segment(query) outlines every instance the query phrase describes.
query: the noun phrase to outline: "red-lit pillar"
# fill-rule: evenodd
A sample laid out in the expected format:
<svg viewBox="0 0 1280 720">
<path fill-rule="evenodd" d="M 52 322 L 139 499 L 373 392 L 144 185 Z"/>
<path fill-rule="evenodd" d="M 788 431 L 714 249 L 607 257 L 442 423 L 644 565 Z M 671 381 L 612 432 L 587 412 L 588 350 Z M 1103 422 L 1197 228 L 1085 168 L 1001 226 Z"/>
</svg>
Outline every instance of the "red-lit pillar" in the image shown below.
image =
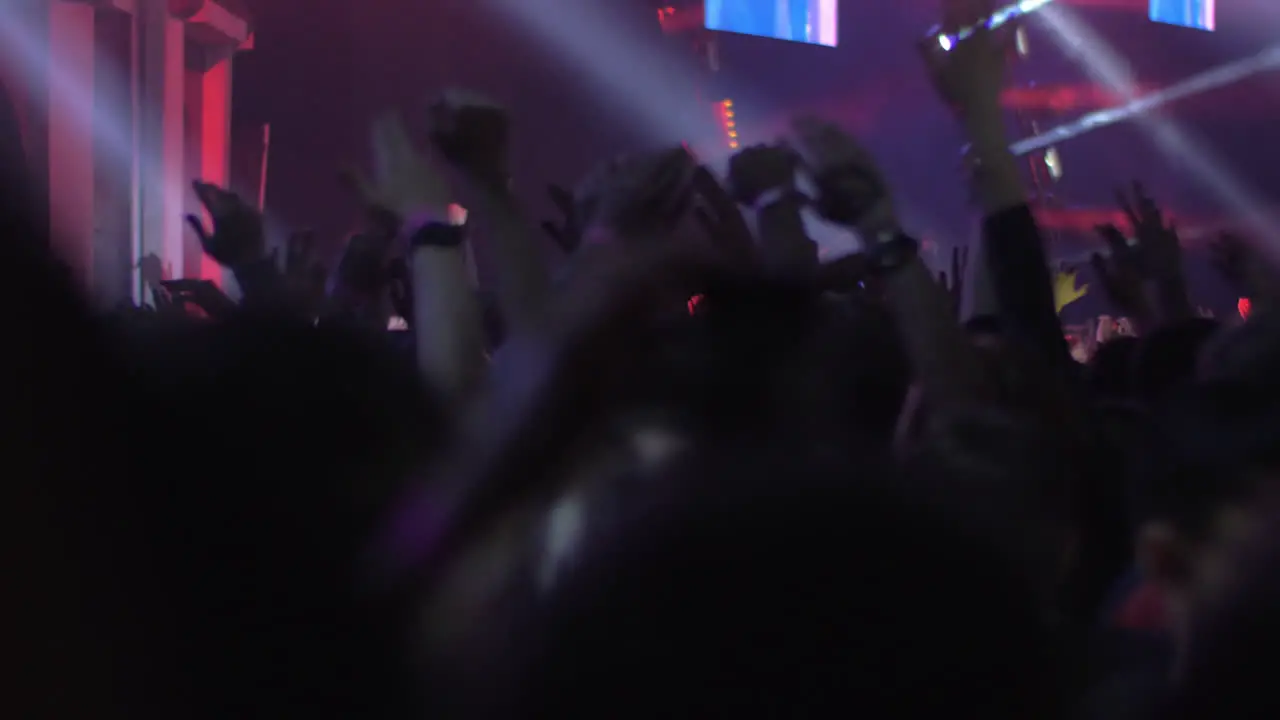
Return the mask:
<svg viewBox="0 0 1280 720">
<path fill-rule="evenodd" d="M 86 288 L 100 301 L 115 302 L 132 293 L 134 301 L 144 301 L 138 274 L 127 269 L 145 254 L 155 254 L 178 275 L 194 264 L 192 275 L 218 280 L 222 272 L 191 245 L 183 216 L 190 210 L 192 177 L 228 185 L 232 56 L 252 40 L 247 21 L 212 0 L 34 0 L 4 7 L 0 33 L 0 74 L 21 115 L 24 145 L 36 176 L 48 182 L 49 212 L 57 249 Z M 188 162 L 189 146 L 194 146 L 195 162 Z"/>
<path fill-rule="evenodd" d="M 203 73 L 200 84 L 201 94 L 200 148 L 201 176 L 203 180 L 224 187 L 230 187 L 230 141 L 231 119 L 232 67 L 233 56 L 227 55 Z M 203 255 L 199 276 L 222 283 L 222 268 L 209 257 Z"/>
<path fill-rule="evenodd" d="M 223 187 L 231 187 L 230 146 L 234 56 L 237 51 L 251 49 L 252 37 L 247 21 L 218 3 L 207 0 L 175 0 L 175 7 L 181 6 L 190 46 L 186 68 L 188 87 L 186 147 L 185 155 L 191 175 Z M 234 279 L 210 258 L 197 253 L 198 262 L 191 260 L 185 264 L 186 275 L 212 280 L 234 294 Z M 187 244 L 193 253 L 198 246 L 198 241 L 188 233 Z"/>
<path fill-rule="evenodd" d="M 228 184 L 231 99 L 231 65 L 234 52 L 247 44 L 250 37 L 247 21 L 210 0 L 137 0 L 141 48 L 139 121 L 139 199 L 141 226 L 137 242 L 139 255 L 155 253 L 177 276 L 206 278 L 223 285 L 222 269 L 202 253 L 198 242 L 184 220 L 186 214 L 200 211 L 189 185 L 196 178 L 224 186 Z"/>
</svg>

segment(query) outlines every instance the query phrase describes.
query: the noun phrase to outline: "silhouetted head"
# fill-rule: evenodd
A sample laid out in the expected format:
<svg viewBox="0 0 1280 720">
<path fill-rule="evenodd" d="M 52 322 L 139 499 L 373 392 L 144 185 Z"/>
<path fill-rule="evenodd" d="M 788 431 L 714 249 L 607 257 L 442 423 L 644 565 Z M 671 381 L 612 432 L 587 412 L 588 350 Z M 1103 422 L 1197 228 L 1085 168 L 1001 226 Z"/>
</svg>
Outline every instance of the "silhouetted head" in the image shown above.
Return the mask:
<svg viewBox="0 0 1280 720">
<path fill-rule="evenodd" d="M 1021 577 L 974 539 L 942 517 L 882 492 L 875 464 L 824 469 L 791 456 L 747 451 L 733 456 L 705 457 L 679 469 L 682 485 L 715 487 L 638 513 L 610 536 L 580 547 L 574 563 L 513 628 L 497 677 L 506 717 L 733 717 L 807 714 L 998 718 L 1033 717 L 1053 701 L 1044 680 L 1049 669 L 1044 636 L 1033 595 Z M 728 480 L 743 480 L 737 491 Z"/>
</svg>

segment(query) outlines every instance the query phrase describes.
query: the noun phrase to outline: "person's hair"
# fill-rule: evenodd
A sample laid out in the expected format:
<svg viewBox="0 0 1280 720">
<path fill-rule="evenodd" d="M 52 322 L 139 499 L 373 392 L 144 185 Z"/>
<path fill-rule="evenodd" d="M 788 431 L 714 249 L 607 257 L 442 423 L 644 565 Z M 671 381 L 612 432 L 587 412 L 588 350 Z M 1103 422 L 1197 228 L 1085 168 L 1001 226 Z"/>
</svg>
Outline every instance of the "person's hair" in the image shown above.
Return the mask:
<svg viewBox="0 0 1280 720">
<path fill-rule="evenodd" d="M 992 314 L 979 314 L 971 317 L 964 322 L 964 329 L 969 336 L 980 336 L 1003 337 L 1004 331 L 1004 323 L 998 315 Z"/>
<path fill-rule="evenodd" d="M 1259 470 L 1280 467 L 1280 388 L 1238 383 L 1219 383 L 1185 389 L 1155 415 L 1153 434 L 1144 456 L 1145 468 L 1140 474 L 1146 518 L 1167 521 L 1190 539 L 1202 538 L 1209 529 L 1216 513 L 1230 503 L 1248 501 L 1258 489 Z"/>
<path fill-rule="evenodd" d="M 1252 315 L 1242 325 L 1222 331 L 1209 341 L 1203 350 L 1199 367 L 1199 376 L 1206 381 L 1218 381 L 1256 383 L 1266 383 L 1274 380 L 1275 368 L 1280 361 L 1280 314 L 1260 312 Z"/>
<path fill-rule="evenodd" d="M 1142 519 L 1141 514 L 1140 487 L 1136 480 L 1139 470 L 1140 461 L 1148 447 L 1151 435 L 1151 414 L 1137 403 L 1108 401 L 1105 397 L 1092 405 L 1090 416 L 1096 433 L 1098 467 L 1106 473 L 1105 487 L 1098 488 L 1110 497 L 1119 499 L 1123 505 L 1128 536 L 1132 537 Z"/>
<path fill-rule="evenodd" d="M 684 483 L 715 488 L 632 519 L 612 538 L 583 549 L 581 561 L 551 595 L 534 604 L 507 651 L 503 705 L 509 717 L 783 717 L 805 712 L 852 716 L 891 713 L 904 716 L 1011 718 L 1039 716 L 1054 703 L 1045 675 L 1052 670 L 1037 604 L 1027 582 L 978 540 L 937 514 L 882 490 L 879 464 L 821 469 L 781 450 L 772 458 L 754 452 L 695 459 L 676 473 L 691 481 L 725 474 L 725 481 Z"/>
<path fill-rule="evenodd" d="M 1193 619 L 1186 662 L 1178 682 L 1161 709 L 1160 720 L 1205 720 L 1227 717 L 1271 718 L 1280 715 L 1280 696 L 1274 687 L 1274 670 L 1280 650 L 1280 614 L 1275 613 L 1280 600 L 1280 520 L 1272 505 L 1260 508 L 1262 533 L 1228 561 L 1233 564 L 1232 582 L 1224 596 Z"/>
<path fill-rule="evenodd" d="M 1160 329 L 1141 339 L 1132 361 L 1132 379 L 1136 395 L 1145 402 L 1155 403 L 1172 391 L 1194 378 L 1199 354 L 1201 350 L 1218 328 L 1217 321 L 1205 318 L 1194 318 L 1178 324 Z"/>
<path fill-rule="evenodd" d="M 1132 368 L 1139 345 L 1139 339 L 1131 337 L 1120 337 L 1101 344 L 1089 362 L 1086 375 L 1091 392 L 1097 397 L 1119 400 L 1130 398 L 1134 390 Z"/>
<path fill-rule="evenodd" d="M 360 570 L 369 537 L 415 466 L 447 441 L 447 426 L 410 364 L 358 334 L 266 317 L 243 316 L 225 323 L 193 323 L 155 328 L 149 337 L 135 336 L 125 355 L 132 378 L 137 455 L 132 479 L 120 486 L 131 498 L 124 507 L 102 508 L 130 518 L 131 530 L 112 540 L 135 558 L 134 593 L 165 597 L 164 608 L 149 619 L 155 652 L 165 656 L 171 682 L 200 700 L 195 713 L 277 716 L 305 710 L 309 715 L 391 717 L 410 708 L 402 645 L 407 628 L 397 610 L 362 594 Z"/>
<path fill-rule="evenodd" d="M 1130 547 L 1123 519 L 1123 497 L 1111 497 L 1100 491 L 1116 479 L 1092 477 L 1097 470 L 1091 458 L 1074 454 L 1060 443 L 1055 433 L 1028 415 L 986 405 L 936 413 L 906 464 L 907 474 L 902 484 L 954 520 L 964 524 L 1035 581 L 1044 607 L 1087 617 L 1127 561 Z M 1073 564 L 1067 562 L 1072 539 L 1081 557 Z"/>
<path fill-rule="evenodd" d="M 819 328 L 813 378 L 821 378 L 827 383 L 838 412 L 836 422 L 844 427 L 852 428 L 869 443 L 889 446 L 911 379 L 911 367 L 894 321 L 882 307 L 862 302 L 851 302 L 848 307 L 834 306 L 826 310 L 827 319 Z"/>
<path fill-rule="evenodd" d="M 63 391 L 41 393 L 42 411 L 26 415 L 25 443 L 35 455 L 8 455 L 21 466 L 38 456 L 31 466 L 53 504 L 49 512 L 67 549 L 52 570 L 73 580 L 87 601 L 61 613 L 53 625 L 93 629 L 64 646 L 65 656 L 95 658 L 109 694 L 84 694 L 92 716 L 128 706 L 136 717 L 276 717 L 300 713 L 322 717 L 402 717 L 413 708 L 403 649 L 407 631 L 400 608 L 363 593 L 359 571 L 369 533 L 416 459 L 444 442 L 446 426 L 408 363 L 401 363 L 355 337 L 288 321 L 248 316 L 225 323 L 155 322 L 114 337 L 110 353 L 86 314 L 55 329 L 80 348 L 46 342 L 23 352 L 51 353 L 25 377 L 29 393 L 58 387 L 46 373 L 59 376 Z M 94 676 L 84 673 L 67 678 L 75 693 L 94 684 Z"/>
<path fill-rule="evenodd" d="M 808 286 L 760 280 L 708 290 L 694 317 L 692 347 L 699 360 L 693 379 L 705 389 L 697 393 L 706 398 L 706 407 L 738 426 L 741 420 L 777 414 L 785 409 L 794 410 L 805 426 L 773 429 L 815 433 L 822 429 L 888 445 L 909 381 L 909 364 L 893 323 L 883 310 L 855 300 L 818 295 Z M 739 412 L 749 397 L 759 411 L 750 417 Z"/>
</svg>

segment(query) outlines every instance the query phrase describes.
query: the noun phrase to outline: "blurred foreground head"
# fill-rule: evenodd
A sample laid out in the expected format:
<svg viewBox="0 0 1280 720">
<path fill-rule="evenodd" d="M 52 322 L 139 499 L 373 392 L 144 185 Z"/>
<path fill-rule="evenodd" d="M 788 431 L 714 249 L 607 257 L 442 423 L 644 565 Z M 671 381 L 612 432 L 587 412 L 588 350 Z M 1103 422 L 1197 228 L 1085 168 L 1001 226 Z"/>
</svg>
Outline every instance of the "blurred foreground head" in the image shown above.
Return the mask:
<svg viewBox="0 0 1280 720">
<path fill-rule="evenodd" d="M 1054 695 L 1044 680 L 1050 670 L 1043 629 L 1029 585 L 978 541 L 933 514 L 876 489 L 879 467 L 820 467 L 780 450 L 776 456 L 753 453 L 695 459 L 672 471 L 690 492 L 679 502 L 658 504 L 625 522 L 613 532 L 580 548 L 571 568 L 518 615 L 495 652 L 496 663 L 481 673 L 482 700 L 472 698 L 467 715 L 491 717 L 784 717 L 801 715 L 1008 718 L 1044 717 Z"/>
<path fill-rule="evenodd" d="M 1176 688 L 1161 717 L 1167 720 L 1196 720 L 1224 717 L 1249 718 L 1271 718 L 1280 713 L 1280 695 L 1275 691 L 1274 672 L 1280 640 L 1280 616 L 1275 612 L 1280 598 L 1280 518 L 1275 497 L 1256 506 L 1259 531 L 1226 559 L 1223 593 L 1213 607 L 1204 609 L 1192 622 L 1189 652 Z"/>
</svg>

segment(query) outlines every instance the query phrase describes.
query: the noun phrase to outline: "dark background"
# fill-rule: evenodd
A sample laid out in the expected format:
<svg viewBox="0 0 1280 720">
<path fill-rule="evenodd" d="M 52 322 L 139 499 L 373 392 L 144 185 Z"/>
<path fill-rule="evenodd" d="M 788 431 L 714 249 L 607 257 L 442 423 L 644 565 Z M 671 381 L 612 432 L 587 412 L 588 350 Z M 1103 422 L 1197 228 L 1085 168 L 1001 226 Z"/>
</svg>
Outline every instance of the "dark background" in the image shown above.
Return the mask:
<svg viewBox="0 0 1280 720">
<path fill-rule="evenodd" d="M 368 123 L 378 113 L 395 107 L 417 118 L 429 97 L 445 87 L 471 87 L 509 106 L 517 121 L 513 161 L 517 190 L 537 217 L 547 211 L 542 190 L 547 181 L 571 183 L 603 156 L 652 144 L 655 135 L 617 97 L 583 81 L 583 69 L 500 8 L 507 0 L 245 0 L 253 16 L 259 48 L 236 61 L 236 125 L 273 124 L 267 210 L 282 227 L 316 227 L 335 249 L 356 221 L 357 209 L 334 180 L 341 167 L 366 163 Z M 929 92 L 914 43 L 937 15 L 937 0 L 847 1 L 841 3 L 840 48 L 830 49 L 741 36 L 720 36 L 723 71 L 702 89 L 708 97 L 689 96 L 690 108 L 699 113 L 709 97 L 734 97 L 744 143 L 769 141 L 784 131 L 786 118 L 799 111 L 815 111 L 853 127 L 888 168 L 909 226 L 944 248 L 965 241 L 974 227 L 958 165 L 960 137 L 947 113 Z M 1207 228 L 1223 221 L 1225 210 L 1207 184 L 1178 155 L 1161 151 L 1140 126 L 1127 123 L 1073 140 L 1059 148 L 1067 174 L 1054 191 L 1065 210 L 1057 216 L 1054 255 L 1078 260 L 1092 246 L 1091 222 L 1110 209 L 1112 186 L 1137 174 L 1179 215 Z M 1146 0 L 1064 0 L 1108 42 L 1143 86 L 1162 86 L 1209 67 L 1256 52 L 1280 35 L 1280 4 L 1264 0 L 1220 0 L 1218 32 L 1211 34 L 1153 24 L 1146 19 Z M 1280 74 L 1273 72 L 1237 86 L 1179 103 L 1165 112 L 1248 188 L 1274 205 L 1280 182 L 1280 153 L 1273 138 L 1280 115 Z M 586 9 L 624 30 L 657 61 L 692 76 L 696 64 L 687 41 L 664 38 L 649 0 L 526 0 L 551 18 L 581 19 Z M 1078 60 L 1063 56 L 1032 22 L 1032 58 L 1015 68 L 1014 85 L 1078 87 L 1090 83 Z M 1199 268 L 1192 280 L 1224 308 L 1234 301 Z M 1046 127 L 1079 115 L 1079 110 L 1034 112 Z M 1082 311 L 1101 300 L 1095 292 L 1079 304 Z M 628 76 L 615 80 L 625 90 Z"/>
</svg>

